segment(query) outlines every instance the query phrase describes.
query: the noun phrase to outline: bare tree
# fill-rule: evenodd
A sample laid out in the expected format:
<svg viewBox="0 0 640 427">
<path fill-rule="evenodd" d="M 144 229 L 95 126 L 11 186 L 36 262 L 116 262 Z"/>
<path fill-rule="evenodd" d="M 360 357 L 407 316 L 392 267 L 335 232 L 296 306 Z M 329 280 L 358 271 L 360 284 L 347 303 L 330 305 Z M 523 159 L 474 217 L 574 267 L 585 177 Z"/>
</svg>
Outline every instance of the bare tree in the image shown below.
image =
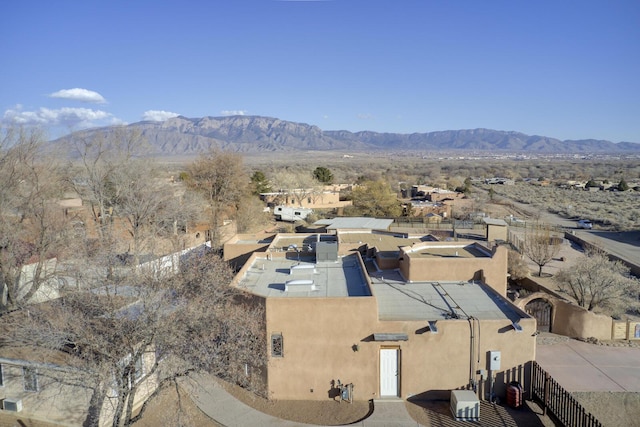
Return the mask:
<svg viewBox="0 0 640 427">
<path fill-rule="evenodd" d="M 575 265 L 561 271 L 556 275 L 555 280 L 561 290 L 565 291 L 581 306 L 590 311 L 606 308 L 616 311 L 620 305 L 624 305 L 625 309 L 638 302 L 629 293 L 635 289 L 637 295 L 639 281 L 629 278 L 629 269 L 617 261 L 610 261 L 605 253 L 597 249 L 587 250 L 584 258 L 580 259 Z"/>
<path fill-rule="evenodd" d="M 209 205 L 210 213 L 210 239 L 213 247 L 218 248 L 221 244 L 219 230 L 224 216 L 233 217 L 238 209 L 238 205 L 243 196 L 249 192 L 249 179 L 243 165 L 242 158 L 239 154 L 212 149 L 207 153 L 202 155 L 195 161 L 188 166 L 189 182 L 192 188 L 202 193 Z"/>
<path fill-rule="evenodd" d="M 9 128 L 0 130 L 0 226 L 0 311 L 15 307 L 30 300 L 40 289 L 43 284 L 55 278 L 57 270 L 51 261 L 65 251 L 70 222 L 63 209 L 57 202 L 62 198 L 64 191 L 60 164 L 51 153 L 47 153 L 46 162 L 42 148 L 44 140 L 43 134 L 37 129 Z"/>
<path fill-rule="evenodd" d="M 294 200 L 298 206 L 303 206 L 304 202 L 309 200 L 315 201 L 322 192 L 323 185 L 308 171 L 298 171 L 288 168 L 279 170 L 274 173 L 272 179 L 274 186 L 281 190 L 284 196 Z"/>
<path fill-rule="evenodd" d="M 88 387 L 92 392 L 85 425 L 102 425 L 106 416 L 115 427 L 129 425 L 144 414 L 145 405 L 137 416 L 133 416 L 134 401 L 150 390 L 145 384 L 158 382 L 155 394 L 192 370 L 203 370 L 247 386 L 259 384 L 265 349 L 263 309 L 260 303 L 229 286 L 232 274 L 227 265 L 215 255 L 206 252 L 182 261 L 178 272 L 165 261 L 142 265 L 138 262 L 141 254 L 152 249 L 175 232 L 178 222 L 188 223 L 189 199 L 160 178 L 152 161 L 138 159 L 139 136 L 124 132 L 91 140 L 75 140 L 76 153 L 80 153 L 80 167 L 71 166 L 68 180 L 89 204 L 90 220 L 96 227 L 85 227 L 85 238 L 75 235 L 66 255 L 65 273 L 76 286 L 65 286 L 63 297 L 44 304 L 36 304 L 3 319 L 18 319 L 0 345 L 25 346 L 45 352 L 65 352 L 73 355 L 72 369 L 62 370 L 54 380 L 61 384 Z M 57 170 L 50 162 L 42 169 L 37 161 L 36 135 L 25 134 L 19 145 L 12 139 L 9 148 L 1 150 L 0 175 L 15 184 L 13 192 L 2 191 L 0 226 L 3 230 L 0 258 L 4 288 L 8 288 L 9 300 L 17 307 L 11 285 L 16 282 L 25 261 L 35 253 L 41 259 L 64 242 L 63 228 L 54 228 L 49 220 L 50 206 L 62 181 L 44 172 Z M 134 261 L 126 264 L 116 262 L 114 255 L 126 246 Z M 34 283 L 44 280 L 44 275 L 36 268 Z M 223 200 L 219 192 L 209 200 Z M 225 185 L 234 186 L 230 176 Z M 32 145 L 26 136 L 35 137 Z M 21 243 L 27 250 L 18 250 Z"/>
<path fill-rule="evenodd" d="M 156 396 L 165 388 L 175 384 L 176 380 L 194 371 L 203 371 L 262 392 L 262 371 L 266 358 L 266 340 L 264 336 L 264 311 L 260 301 L 229 286 L 232 274 L 227 264 L 212 252 L 202 252 L 184 260 L 177 275 L 159 268 L 145 268 L 135 275 L 127 274 L 99 283 L 94 280 L 90 291 L 86 286 L 69 290 L 64 298 L 45 305 L 30 306 L 28 316 L 20 316 L 2 344 L 16 346 L 24 345 L 43 351 L 63 351 L 74 356 L 73 375 L 61 374 L 56 381 L 89 388 L 93 393 L 84 425 L 95 426 L 110 422 L 113 427 L 128 426 L 143 417 L 148 402 L 148 398 L 136 416 L 132 412 L 136 399 Z"/>
<path fill-rule="evenodd" d="M 237 233 L 246 233 L 264 228 L 269 224 L 273 217 L 269 212 L 264 212 L 265 204 L 256 197 L 252 195 L 248 195 L 241 200 L 238 206 L 237 217 Z"/>
<path fill-rule="evenodd" d="M 84 254 L 93 255 L 101 260 L 94 260 L 106 268 L 108 276 L 112 276 L 117 265 L 116 255 L 126 250 L 127 246 L 117 232 L 115 216 L 117 212 L 118 202 L 121 198 L 122 178 L 130 168 L 136 156 L 142 153 L 139 133 L 132 133 L 123 128 L 118 128 L 111 134 L 97 134 L 91 138 L 74 138 L 70 143 L 70 150 L 78 156 L 78 161 L 70 164 L 68 178 L 74 189 L 80 196 L 88 208 L 90 219 L 85 229 L 87 247 L 80 251 Z"/>
<path fill-rule="evenodd" d="M 183 184 L 173 183 L 163 177 L 159 165 L 151 159 L 139 157 L 144 154 L 144 140 L 137 132 L 130 132 L 125 129 L 117 129 L 113 135 L 99 135 L 91 140 L 74 140 L 74 148 L 80 155 L 80 167 L 72 168 L 70 179 L 76 190 L 88 204 L 97 240 L 93 242 L 100 248 L 100 254 L 111 258 L 111 263 L 105 265 L 112 274 L 116 257 L 125 253 L 132 258 L 133 264 L 139 264 L 141 255 L 164 253 L 169 251 L 164 242 L 170 240 L 172 249 L 176 250 L 180 247 L 179 228 L 184 229 L 196 216 L 196 205 L 185 196 L 184 188 L 177 188 Z"/>
<path fill-rule="evenodd" d="M 559 252 L 562 240 L 553 236 L 549 226 L 537 224 L 531 231 L 526 232 L 523 247 L 523 251 L 535 264 L 539 266 L 538 276 L 542 276 L 542 268 L 556 256 Z"/>
<path fill-rule="evenodd" d="M 516 280 L 528 277 L 530 272 L 522 256 L 518 251 L 509 248 L 508 255 L 508 266 L 507 270 L 510 276 L 514 280 Z"/>
</svg>

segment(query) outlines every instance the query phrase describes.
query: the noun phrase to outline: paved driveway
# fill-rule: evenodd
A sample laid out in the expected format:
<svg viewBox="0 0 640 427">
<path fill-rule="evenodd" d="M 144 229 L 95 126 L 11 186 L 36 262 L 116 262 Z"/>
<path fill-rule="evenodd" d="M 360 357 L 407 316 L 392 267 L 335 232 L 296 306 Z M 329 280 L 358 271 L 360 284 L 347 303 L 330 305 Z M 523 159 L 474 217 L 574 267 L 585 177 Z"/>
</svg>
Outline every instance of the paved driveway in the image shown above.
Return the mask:
<svg viewBox="0 0 640 427">
<path fill-rule="evenodd" d="M 554 344 L 537 346 L 537 362 L 546 371 L 564 388 L 570 392 L 602 391 L 619 392 L 640 392 L 640 348 L 634 347 L 612 347 L 596 345 L 574 340 L 569 340 Z"/>
</svg>

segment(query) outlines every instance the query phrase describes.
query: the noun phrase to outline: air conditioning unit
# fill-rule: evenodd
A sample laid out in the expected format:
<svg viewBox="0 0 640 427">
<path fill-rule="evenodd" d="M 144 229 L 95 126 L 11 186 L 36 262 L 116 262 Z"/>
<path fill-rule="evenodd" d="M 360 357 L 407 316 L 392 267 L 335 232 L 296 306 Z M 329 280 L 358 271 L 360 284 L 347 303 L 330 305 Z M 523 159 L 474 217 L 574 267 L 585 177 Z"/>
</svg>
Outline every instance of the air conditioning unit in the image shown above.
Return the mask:
<svg viewBox="0 0 640 427">
<path fill-rule="evenodd" d="M 19 399 L 6 398 L 2 400 L 2 407 L 5 411 L 20 412 L 22 409 L 22 401 L 23 400 Z"/>
</svg>

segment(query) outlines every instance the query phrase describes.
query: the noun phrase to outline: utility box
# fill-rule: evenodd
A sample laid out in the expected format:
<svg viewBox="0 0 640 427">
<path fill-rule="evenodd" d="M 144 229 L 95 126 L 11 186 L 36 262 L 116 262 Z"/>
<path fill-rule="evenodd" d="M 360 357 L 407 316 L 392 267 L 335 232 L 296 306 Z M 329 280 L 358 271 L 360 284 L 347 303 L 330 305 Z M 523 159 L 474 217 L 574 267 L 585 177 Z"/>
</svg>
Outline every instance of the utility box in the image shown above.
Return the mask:
<svg viewBox="0 0 640 427">
<path fill-rule="evenodd" d="M 21 412 L 22 410 L 22 399 L 4 398 L 1 403 L 2 403 L 2 409 L 6 411 L 17 412 Z"/>
<path fill-rule="evenodd" d="M 489 360 L 489 370 L 492 371 L 498 371 L 500 370 L 501 362 L 501 352 L 499 351 L 490 351 L 488 352 Z"/>
<path fill-rule="evenodd" d="M 480 403 L 478 398 L 474 392 L 470 390 L 452 390 L 450 400 L 450 409 L 455 420 L 460 421 L 478 421 L 480 414 Z"/>
</svg>

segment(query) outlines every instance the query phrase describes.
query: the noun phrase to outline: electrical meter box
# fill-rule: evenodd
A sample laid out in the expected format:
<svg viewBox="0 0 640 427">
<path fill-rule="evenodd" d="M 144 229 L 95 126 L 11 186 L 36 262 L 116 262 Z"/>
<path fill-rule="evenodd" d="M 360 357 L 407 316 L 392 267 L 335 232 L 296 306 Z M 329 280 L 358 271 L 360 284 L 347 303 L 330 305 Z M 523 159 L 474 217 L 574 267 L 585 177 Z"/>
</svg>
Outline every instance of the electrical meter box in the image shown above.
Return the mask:
<svg viewBox="0 0 640 427">
<path fill-rule="evenodd" d="M 489 370 L 494 371 L 498 371 L 500 370 L 501 360 L 501 352 L 499 351 L 490 351 L 488 352 L 489 356 Z"/>
</svg>

